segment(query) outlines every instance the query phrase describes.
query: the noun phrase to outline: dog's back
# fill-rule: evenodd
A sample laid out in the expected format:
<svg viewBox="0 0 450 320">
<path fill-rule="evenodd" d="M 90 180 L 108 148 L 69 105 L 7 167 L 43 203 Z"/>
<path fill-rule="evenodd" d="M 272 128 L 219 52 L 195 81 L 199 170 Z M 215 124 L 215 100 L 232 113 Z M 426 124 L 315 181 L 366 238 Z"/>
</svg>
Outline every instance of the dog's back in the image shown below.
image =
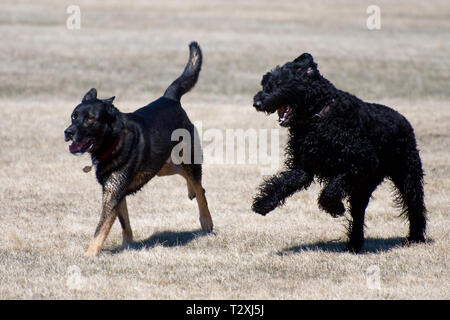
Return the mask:
<svg viewBox="0 0 450 320">
<path fill-rule="evenodd" d="M 143 152 L 148 160 L 147 163 L 154 167 L 158 167 L 167 160 L 173 147 L 179 142 L 172 140 L 172 133 L 178 129 L 186 129 L 189 133 L 192 139 L 194 136 L 194 127 L 181 105 L 180 100 L 182 96 L 194 87 L 198 79 L 202 63 L 202 52 L 197 42 L 191 42 L 189 46 L 190 53 L 188 61 L 183 72 L 166 90 L 163 96 L 147 105 L 137 110 L 132 113 L 126 114 L 126 117 L 139 128 L 144 139 L 143 146 Z M 144 167 L 147 164 L 143 163 Z"/>
</svg>

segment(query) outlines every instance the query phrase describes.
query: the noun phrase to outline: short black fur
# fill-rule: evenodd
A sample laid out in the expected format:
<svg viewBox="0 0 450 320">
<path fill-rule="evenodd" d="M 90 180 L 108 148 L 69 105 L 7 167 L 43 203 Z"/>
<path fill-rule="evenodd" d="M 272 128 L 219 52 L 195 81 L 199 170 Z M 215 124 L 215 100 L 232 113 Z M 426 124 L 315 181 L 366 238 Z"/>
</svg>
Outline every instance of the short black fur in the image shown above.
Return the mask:
<svg viewBox="0 0 450 320">
<path fill-rule="evenodd" d="M 346 210 L 343 201 L 347 198 L 352 219 L 349 229 L 348 249 L 353 252 L 359 252 L 363 243 L 364 214 L 372 193 L 385 178 L 391 179 L 397 190 L 397 200 L 410 223 L 408 241 L 423 242 L 426 228 L 426 210 L 424 202 L 423 181 L 423 170 L 412 126 L 402 115 L 390 108 L 379 104 L 365 102 L 351 94 L 338 89 L 321 75 L 311 54 L 305 53 L 296 59 L 263 75 L 262 84 L 263 89 L 254 96 L 254 106 L 257 110 L 270 114 L 278 111 L 280 125 L 289 128 L 289 140 L 286 150 L 286 170 L 268 179 L 261 185 L 251 208 L 256 212 L 264 215 L 283 204 L 287 198 L 299 190 L 308 188 L 315 178 L 325 186 L 318 198 L 319 207 L 334 217 L 342 216 Z"/>
<path fill-rule="evenodd" d="M 102 232 L 105 238 L 109 231 L 105 221 L 113 222 L 117 215 L 124 230 L 124 242 L 131 242 L 131 234 L 125 200 L 126 196 L 135 193 L 156 175 L 165 175 L 180 174 L 187 180 L 189 199 L 196 197 L 199 205 L 202 229 L 207 232 L 211 232 L 213 227 L 201 181 L 202 172 L 201 163 L 196 163 L 193 152 L 189 163 L 174 164 L 171 158 L 172 149 L 180 141 L 172 141 L 172 133 L 177 129 L 186 129 L 190 134 L 192 146 L 199 141 L 195 141 L 194 127 L 180 103 L 181 96 L 190 90 L 196 83 L 201 69 L 202 55 L 200 48 L 196 42 L 191 42 L 190 47 L 190 55 L 184 71 L 168 88 L 162 97 L 131 113 L 122 113 L 113 104 L 114 97 L 107 99 L 98 99 L 96 89 L 91 89 L 72 113 L 72 123 L 65 131 L 65 141 L 72 140 L 70 151 L 75 154 L 89 152 L 96 171 L 96 176 L 103 189 L 103 212 L 92 243 L 86 255 L 97 255 L 100 249 L 102 240 L 96 240 Z"/>
</svg>

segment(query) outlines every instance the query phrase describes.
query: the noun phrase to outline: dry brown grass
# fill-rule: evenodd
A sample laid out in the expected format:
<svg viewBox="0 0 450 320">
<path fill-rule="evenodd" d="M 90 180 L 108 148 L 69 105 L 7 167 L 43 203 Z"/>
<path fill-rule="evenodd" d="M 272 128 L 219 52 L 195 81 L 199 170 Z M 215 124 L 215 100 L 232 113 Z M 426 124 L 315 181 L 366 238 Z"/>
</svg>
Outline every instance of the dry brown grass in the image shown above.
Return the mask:
<svg viewBox="0 0 450 320">
<path fill-rule="evenodd" d="M 67 3 L 58 1 L 33 2 L 1 1 L 0 12 L 0 203 L 2 230 L 0 245 L 0 299 L 35 298 L 265 299 L 388 299 L 450 299 L 449 270 L 450 111 L 449 102 L 450 7 L 448 1 L 379 3 L 382 11 L 382 30 L 369 32 L 365 27 L 366 9 L 371 2 L 319 1 L 308 5 L 290 1 L 273 2 L 251 1 L 243 3 L 206 1 L 158 2 L 128 1 L 126 7 L 119 1 L 97 6 L 81 0 L 82 30 L 70 31 L 65 28 Z M 200 42 L 206 58 L 197 88 L 184 98 L 184 106 L 192 120 L 202 120 L 204 128 L 278 128 L 274 119 L 254 112 L 250 102 L 263 72 L 305 51 L 315 55 L 324 74 L 338 86 L 368 100 L 386 103 L 404 114 L 415 128 L 426 174 L 426 202 L 429 212 L 428 244 L 407 247 L 400 246 L 408 228 L 393 206 L 389 183 L 385 183 L 376 191 L 367 211 L 365 252 L 357 256 L 344 252 L 346 218 L 334 219 L 317 209 L 318 184 L 290 198 L 286 206 L 264 217 L 253 214 L 249 209 L 254 190 L 262 179 L 257 165 L 204 165 L 204 184 L 216 228 L 214 235 L 204 236 L 200 233 L 196 204 L 188 200 L 185 184 L 181 177 L 156 178 L 128 202 L 136 243 L 136 250 L 120 251 L 121 235 L 119 224 L 115 224 L 99 258 L 90 261 L 82 257 L 98 220 L 100 209 L 100 189 L 92 173 L 84 174 L 80 169 L 89 162 L 87 157 L 74 157 L 69 154 L 62 135 L 72 109 L 88 89 L 95 86 L 102 97 L 116 95 L 117 107 L 128 112 L 156 98 L 181 70 L 187 57 L 187 43 L 194 39 Z M 366 269 L 373 265 L 380 267 L 381 289 L 367 288 Z M 70 289 L 71 266 L 79 268 L 81 276 L 76 289 Z"/>
</svg>

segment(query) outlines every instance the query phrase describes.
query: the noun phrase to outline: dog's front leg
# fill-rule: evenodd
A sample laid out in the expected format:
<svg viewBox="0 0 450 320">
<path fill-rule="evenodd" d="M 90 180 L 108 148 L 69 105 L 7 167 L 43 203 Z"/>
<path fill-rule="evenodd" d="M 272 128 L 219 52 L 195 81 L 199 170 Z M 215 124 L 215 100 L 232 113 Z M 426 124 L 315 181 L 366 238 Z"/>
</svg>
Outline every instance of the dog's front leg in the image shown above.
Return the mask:
<svg viewBox="0 0 450 320">
<path fill-rule="evenodd" d="M 323 190 L 322 190 L 318 200 L 319 207 L 323 210 L 327 212 L 335 218 L 344 215 L 345 211 L 345 207 L 342 201 L 346 195 L 345 191 L 346 185 L 346 178 L 345 174 L 340 174 L 333 178 L 328 182 Z"/>
<path fill-rule="evenodd" d="M 103 194 L 103 204 L 101 216 L 93 238 L 85 254 L 86 257 L 93 257 L 99 254 L 103 244 L 108 235 L 113 224 L 119 212 L 119 205 L 118 195 L 114 192 L 104 189 Z"/>
<path fill-rule="evenodd" d="M 294 170 L 285 171 L 271 177 L 263 182 L 263 184 L 259 187 L 259 191 L 253 202 L 252 209 L 255 212 L 264 215 L 281 205 L 284 204 L 285 199 L 293 194 L 297 191 L 303 188 L 307 188 L 312 182 L 314 176 L 301 169 L 292 169 Z"/>
</svg>

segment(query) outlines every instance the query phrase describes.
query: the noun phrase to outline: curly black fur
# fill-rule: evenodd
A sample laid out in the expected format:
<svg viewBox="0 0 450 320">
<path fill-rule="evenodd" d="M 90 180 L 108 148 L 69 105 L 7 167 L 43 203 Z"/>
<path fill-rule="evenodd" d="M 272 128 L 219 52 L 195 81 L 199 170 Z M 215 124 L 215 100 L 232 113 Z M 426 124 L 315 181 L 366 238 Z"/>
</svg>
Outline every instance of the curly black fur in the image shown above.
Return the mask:
<svg viewBox="0 0 450 320">
<path fill-rule="evenodd" d="M 364 214 L 372 193 L 385 178 L 391 179 L 398 191 L 397 199 L 410 223 L 409 241 L 423 242 L 426 226 L 426 212 L 423 189 L 423 171 L 413 129 L 410 124 L 402 115 L 390 108 L 379 104 L 367 103 L 348 93 L 338 89 L 321 75 L 311 55 L 305 52 L 296 59 L 263 75 L 262 84 L 263 89 L 254 96 L 254 108 L 269 114 L 278 111 L 280 125 L 289 128 L 289 140 L 286 150 L 287 157 L 286 164 L 287 170 L 268 179 L 261 185 L 251 208 L 256 212 L 264 215 L 283 204 L 285 199 L 299 190 L 308 188 L 315 178 L 325 185 L 318 199 L 319 207 L 334 217 L 343 215 L 345 211 L 342 201 L 347 198 L 352 219 L 349 229 L 348 249 L 353 252 L 359 252 L 363 242 Z"/>
</svg>

